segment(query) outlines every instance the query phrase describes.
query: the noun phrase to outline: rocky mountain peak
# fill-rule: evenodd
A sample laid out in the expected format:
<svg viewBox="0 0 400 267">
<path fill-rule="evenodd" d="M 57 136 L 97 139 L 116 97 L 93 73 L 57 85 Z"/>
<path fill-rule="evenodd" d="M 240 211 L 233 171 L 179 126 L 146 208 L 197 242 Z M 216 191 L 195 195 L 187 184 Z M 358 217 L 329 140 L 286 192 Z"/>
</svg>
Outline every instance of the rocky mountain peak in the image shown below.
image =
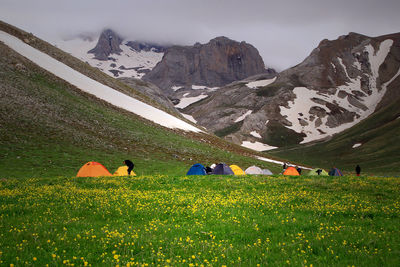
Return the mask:
<svg viewBox="0 0 400 267">
<path fill-rule="evenodd" d="M 120 54 L 122 51 L 120 47 L 120 46 L 122 42 L 122 38 L 116 33 L 113 30 L 109 29 L 105 29 L 101 34 L 98 41 L 96 46 L 92 49 L 87 52 L 90 53 L 94 54 L 96 59 L 103 60 L 107 60 L 111 53 L 112 54 Z"/>
<path fill-rule="evenodd" d="M 199 85 L 211 87 L 217 87 L 258 74 L 267 72 L 264 63 L 256 48 L 251 45 L 244 42 L 238 42 L 222 36 L 213 39 L 205 44 L 201 44 L 197 43 L 192 46 L 173 46 L 167 49 L 163 58 L 150 73 L 146 74 L 143 78 L 157 85 L 166 92 L 171 93 L 172 86 L 181 86 L 189 88 L 193 85 Z"/>
</svg>

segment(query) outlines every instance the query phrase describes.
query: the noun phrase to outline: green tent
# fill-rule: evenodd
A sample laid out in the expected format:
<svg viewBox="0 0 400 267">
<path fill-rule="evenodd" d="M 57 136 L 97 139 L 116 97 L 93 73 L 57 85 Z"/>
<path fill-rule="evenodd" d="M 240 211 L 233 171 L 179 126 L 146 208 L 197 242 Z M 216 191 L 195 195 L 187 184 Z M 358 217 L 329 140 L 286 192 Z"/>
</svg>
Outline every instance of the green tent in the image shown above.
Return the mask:
<svg viewBox="0 0 400 267">
<path fill-rule="evenodd" d="M 315 168 L 311 170 L 307 173 L 307 175 L 312 176 L 319 176 L 317 175 L 323 176 L 327 176 L 329 175 L 328 172 L 327 172 L 324 170 L 320 168 Z"/>
</svg>

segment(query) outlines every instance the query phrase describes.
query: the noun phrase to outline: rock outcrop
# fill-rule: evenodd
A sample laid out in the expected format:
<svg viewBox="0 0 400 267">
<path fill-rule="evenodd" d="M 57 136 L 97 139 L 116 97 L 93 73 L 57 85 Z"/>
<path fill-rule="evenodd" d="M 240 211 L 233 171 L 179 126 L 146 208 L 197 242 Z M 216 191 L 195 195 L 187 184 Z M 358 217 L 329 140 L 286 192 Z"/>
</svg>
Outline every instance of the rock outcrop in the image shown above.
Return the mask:
<svg viewBox="0 0 400 267">
<path fill-rule="evenodd" d="M 110 54 L 120 54 L 122 51 L 120 47 L 120 46 L 122 42 L 122 38 L 117 34 L 113 31 L 109 29 L 102 31 L 96 46 L 88 52 L 94 54 L 96 59 L 101 60 L 107 60 Z"/>
<path fill-rule="evenodd" d="M 147 74 L 142 78 L 155 84 L 168 94 L 173 93 L 172 87 L 178 87 L 179 86 L 189 88 L 193 85 L 212 87 L 220 87 L 235 81 L 243 79 L 253 75 L 268 72 L 274 73 L 273 69 L 266 70 L 264 63 L 256 48 L 245 42 L 237 42 L 224 37 L 218 37 L 205 44 L 201 44 L 197 43 L 193 46 L 173 46 L 167 49 L 162 60 Z"/>
</svg>

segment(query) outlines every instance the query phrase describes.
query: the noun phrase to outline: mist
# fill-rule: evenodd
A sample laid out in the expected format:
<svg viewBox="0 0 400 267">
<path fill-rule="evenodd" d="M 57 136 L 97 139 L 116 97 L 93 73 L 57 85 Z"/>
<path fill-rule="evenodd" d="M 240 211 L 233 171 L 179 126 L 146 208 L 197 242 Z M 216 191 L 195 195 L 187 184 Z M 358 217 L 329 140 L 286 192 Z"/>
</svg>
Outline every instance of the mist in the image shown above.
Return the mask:
<svg viewBox="0 0 400 267">
<path fill-rule="evenodd" d="M 103 0 L 70 1 L 50 0 L 28 1 L 2 0 L 0 6 L 0 19 L 51 42 L 61 38 L 66 38 L 83 33 L 97 36 L 104 28 L 111 28 L 126 39 L 172 44 L 191 45 L 197 42 L 204 43 L 218 36 L 224 36 L 239 41 L 246 41 L 258 49 L 267 67 L 283 70 L 299 63 L 324 39 L 335 39 L 350 32 L 355 32 L 371 36 L 376 36 L 399 32 L 400 18 L 398 14 L 400 7 L 400 0 L 377 1 L 373 0 L 322 1 L 312 0 L 299 1 L 294 0 L 272 1 L 244 1 L 234 0 L 230 1 L 154 0 L 143 1 Z"/>
</svg>

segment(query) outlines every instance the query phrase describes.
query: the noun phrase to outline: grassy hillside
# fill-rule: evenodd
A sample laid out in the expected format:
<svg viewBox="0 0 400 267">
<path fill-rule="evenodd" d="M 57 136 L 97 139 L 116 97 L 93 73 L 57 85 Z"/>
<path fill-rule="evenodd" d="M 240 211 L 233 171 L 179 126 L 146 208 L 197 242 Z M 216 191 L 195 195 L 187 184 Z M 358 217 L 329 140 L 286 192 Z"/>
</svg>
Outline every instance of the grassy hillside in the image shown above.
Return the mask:
<svg viewBox="0 0 400 267">
<path fill-rule="evenodd" d="M 74 266 L 151 266 L 155 265 L 166 266 L 292 266 L 399 266 L 400 235 L 399 228 L 400 183 L 397 178 L 340 177 L 297 178 L 273 177 L 164 176 L 143 176 L 135 178 L 120 177 L 112 178 L 66 178 L 4 179 L 0 180 L 1 215 L 0 220 L 0 265 L 29 266 L 61 265 Z"/>
<path fill-rule="evenodd" d="M 296 161 L 300 161 L 312 166 L 318 167 L 331 168 L 333 165 L 346 171 L 353 172 L 356 165 L 359 164 L 366 173 L 377 175 L 400 175 L 400 110 L 398 106 L 399 98 L 398 101 L 393 101 L 391 105 L 381 109 L 355 126 L 335 136 L 330 140 L 325 142 L 298 146 L 269 151 L 270 154 Z M 361 144 L 361 146 L 353 148 L 354 144 Z"/>
<path fill-rule="evenodd" d="M 244 167 L 255 164 L 278 171 L 280 167 L 252 159 L 244 156 L 252 155 L 252 151 L 231 144 L 209 135 L 189 133 L 166 129 L 108 104 L 90 95 L 84 93 L 33 64 L 4 45 L 0 43 L 0 53 L 4 55 L 0 59 L 0 177 L 35 177 L 74 176 L 82 165 L 88 161 L 97 161 L 102 163 L 113 173 L 124 159 L 132 159 L 136 165 L 135 171 L 139 174 L 185 174 L 189 166 L 197 162 L 208 164 L 221 161 L 228 163 L 236 163 Z"/>
</svg>

